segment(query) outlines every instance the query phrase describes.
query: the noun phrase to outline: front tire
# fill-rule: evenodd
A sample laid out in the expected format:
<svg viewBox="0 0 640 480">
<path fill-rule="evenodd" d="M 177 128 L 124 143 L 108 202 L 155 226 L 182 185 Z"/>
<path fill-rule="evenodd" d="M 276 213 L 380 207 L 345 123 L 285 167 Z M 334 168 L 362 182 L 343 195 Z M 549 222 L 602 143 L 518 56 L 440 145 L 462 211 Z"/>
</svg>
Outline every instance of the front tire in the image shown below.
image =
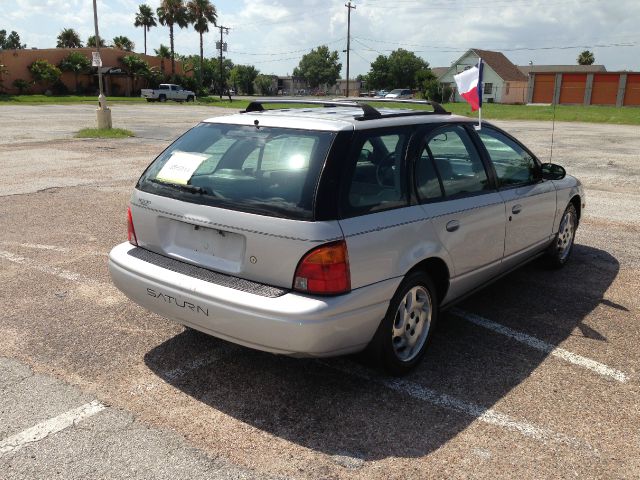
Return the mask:
<svg viewBox="0 0 640 480">
<path fill-rule="evenodd" d="M 413 272 L 404 279 L 389 304 L 388 310 L 377 331 L 370 345 L 369 350 L 374 359 L 390 373 L 394 375 L 404 375 L 417 366 L 426 352 L 438 315 L 438 303 L 436 289 L 430 277 L 425 272 Z"/>
<path fill-rule="evenodd" d="M 567 207 L 561 219 L 558 232 L 554 240 L 547 251 L 547 257 L 552 268 L 562 268 L 568 261 L 573 248 L 578 221 L 577 213 L 574 205 L 571 202 Z"/>
</svg>

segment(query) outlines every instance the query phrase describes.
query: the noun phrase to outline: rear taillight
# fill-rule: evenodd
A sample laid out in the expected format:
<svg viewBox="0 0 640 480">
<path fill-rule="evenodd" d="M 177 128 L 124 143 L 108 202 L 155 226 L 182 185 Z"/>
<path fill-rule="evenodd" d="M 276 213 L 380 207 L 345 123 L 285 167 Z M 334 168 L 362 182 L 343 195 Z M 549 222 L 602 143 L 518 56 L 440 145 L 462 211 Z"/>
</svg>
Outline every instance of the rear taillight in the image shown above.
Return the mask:
<svg viewBox="0 0 640 480">
<path fill-rule="evenodd" d="M 137 239 L 132 219 L 131 209 L 132 208 L 128 207 L 127 212 L 128 235 L 128 241 L 133 245 L 138 246 Z"/>
<path fill-rule="evenodd" d="M 348 255 L 346 242 L 342 240 L 317 247 L 306 254 L 299 263 L 294 276 L 294 290 L 306 293 L 317 294 L 339 294 L 349 292 L 351 288 Z"/>
</svg>

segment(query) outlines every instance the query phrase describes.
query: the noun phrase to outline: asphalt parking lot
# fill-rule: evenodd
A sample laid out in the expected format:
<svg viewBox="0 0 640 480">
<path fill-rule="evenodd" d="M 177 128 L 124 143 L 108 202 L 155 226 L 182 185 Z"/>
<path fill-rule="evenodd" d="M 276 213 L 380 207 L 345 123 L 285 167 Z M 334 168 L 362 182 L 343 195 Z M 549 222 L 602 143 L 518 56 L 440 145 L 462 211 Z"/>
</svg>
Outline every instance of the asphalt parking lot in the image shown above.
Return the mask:
<svg viewBox="0 0 640 480">
<path fill-rule="evenodd" d="M 113 106 L 114 126 L 132 129 L 137 137 L 123 140 L 72 139 L 74 132 L 95 122 L 94 106 L 0 106 L 0 305 L 0 478 L 567 478 L 640 478 L 640 167 L 640 127 L 557 122 L 552 159 L 585 182 L 587 203 L 571 262 L 561 271 L 550 271 L 536 261 L 501 280 L 444 314 L 423 364 L 406 378 L 391 379 L 352 358 L 317 360 L 280 357 L 247 349 L 184 329 L 131 303 L 111 285 L 106 262 L 109 249 L 126 238 L 125 212 L 131 190 L 140 173 L 169 142 L 200 119 L 232 112 L 222 109 L 189 105 L 142 104 Z M 494 122 L 517 136 L 544 160 L 549 160 L 551 124 L 544 122 Z"/>
</svg>

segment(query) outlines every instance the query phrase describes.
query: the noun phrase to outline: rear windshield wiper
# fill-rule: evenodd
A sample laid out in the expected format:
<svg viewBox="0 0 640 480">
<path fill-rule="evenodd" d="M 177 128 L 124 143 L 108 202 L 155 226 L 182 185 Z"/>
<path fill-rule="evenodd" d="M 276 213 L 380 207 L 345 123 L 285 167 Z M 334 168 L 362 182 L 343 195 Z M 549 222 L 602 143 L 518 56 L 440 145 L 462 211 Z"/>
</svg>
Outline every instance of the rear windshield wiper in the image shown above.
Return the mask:
<svg viewBox="0 0 640 480">
<path fill-rule="evenodd" d="M 197 193 L 202 194 L 206 192 L 202 187 L 193 185 L 185 184 L 181 184 L 169 182 L 165 182 L 157 179 L 149 179 L 149 181 L 160 185 L 167 186 L 178 189 L 186 191 L 193 193 Z"/>
</svg>

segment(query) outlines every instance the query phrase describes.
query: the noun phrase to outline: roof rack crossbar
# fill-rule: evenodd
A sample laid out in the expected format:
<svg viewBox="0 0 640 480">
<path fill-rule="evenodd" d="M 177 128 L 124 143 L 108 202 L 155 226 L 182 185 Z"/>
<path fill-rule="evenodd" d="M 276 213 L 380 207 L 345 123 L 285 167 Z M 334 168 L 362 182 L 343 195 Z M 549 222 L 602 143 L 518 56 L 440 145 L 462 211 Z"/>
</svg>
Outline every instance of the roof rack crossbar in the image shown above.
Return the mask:
<svg viewBox="0 0 640 480">
<path fill-rule="evenodd" d="M 380 99 L 355 97 L 353 98 L 345 98 L 330 100 L 281 99 L 273 98 L 258 99 L 250 102 L 248 106 L 240 113 L 261 112 L 265 110 L 264 104 L 321 105 L 325 107 L 357 107 L 363 109 L 363 115 L 356 118 L 359 120 L 377 119 L 401 115 L 395 113 L 384 115 L 374 107 L 368 104 L 371 102 L 392 103 L 404 103 L 418 105 L 429 105 L 433 108 L 433 112 L 425 111 L 419 111 L 403 113 L 402 116 L 432 114 L 442 114 L 447 115 L 451 114 L 438 103 L 433 101 L 394 99 Z"/>
<path fill-rule="evenodd" d="M 432 113 L 439 114 L 448 114 L 452 113 L 448 111 L 439 103 L 434 101 L 426 100 L 403 99 L 385 98 L 357 97 L 349 97 L 340 100 L 345 101 L 356 101 L 362 103 L 376 102 L 383 103 L 402 103 L 418 105 L 430 105 L 434 109 Z"/>
<path fill-rule="evenodd" d="M 381 113 L 376 109 L 370 105 L 352 100 L 341 100 L 337 101 L 333 100 L 325 100 L 281 99 L 260 99 L 251 101 L 245 110 L 240 113 L 246 113 L 264 111 L 265 109 L 263 105 L 268 104 L 283 104 L 312 105 L 321 105 L 325 107 L 360 107 L 363 111 L 363 115 L 360 119 L 367 119 L 382 118 Z"/>
</svg>

